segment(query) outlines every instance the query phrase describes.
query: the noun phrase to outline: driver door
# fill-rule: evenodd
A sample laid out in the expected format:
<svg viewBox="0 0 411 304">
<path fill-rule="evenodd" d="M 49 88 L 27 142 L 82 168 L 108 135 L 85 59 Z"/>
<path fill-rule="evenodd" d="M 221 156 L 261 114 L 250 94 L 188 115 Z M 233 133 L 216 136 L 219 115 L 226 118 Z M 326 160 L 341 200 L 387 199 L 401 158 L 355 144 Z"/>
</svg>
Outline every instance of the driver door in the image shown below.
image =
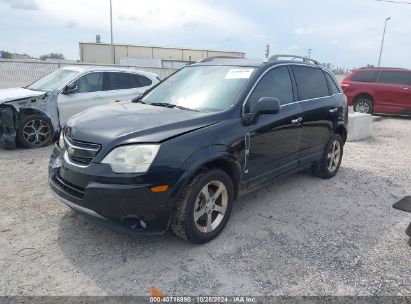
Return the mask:
<svg viewBox="0 0 411 304">
<path fill-rule="evenodd" d="M 60 124 L 62 125 L 72 116 L 84 110 L 96 106 L 106 104 L 106 97 L 107 93 L 103 90 L 103 72 L 92 72 L 82 76 L 72 83 L 77 86 L 76 90 L 68 94 L 60 93 L 57 100 Z"/>
<path fill-rule="evenodd" d="M 299 103 L 294 103 L 294 91 L 289 69 L 287 66 L 280 66 L 268 71 L 257 84 L 250 96 L 247 103 L 250 110 L 252 111 L 255 104 L 263 97 L 272 97 L 280 100 L 281 106 L 280 112 L 276 114 L 266 114 L 260 115 L 255 123 L 249 126 L 249 150 L 246 170 L 245 175 L 250 184 L 259 183 L 265 180 L 297 168 L 301 144 L 302 124 L 302 109 Z"/>
</svg>

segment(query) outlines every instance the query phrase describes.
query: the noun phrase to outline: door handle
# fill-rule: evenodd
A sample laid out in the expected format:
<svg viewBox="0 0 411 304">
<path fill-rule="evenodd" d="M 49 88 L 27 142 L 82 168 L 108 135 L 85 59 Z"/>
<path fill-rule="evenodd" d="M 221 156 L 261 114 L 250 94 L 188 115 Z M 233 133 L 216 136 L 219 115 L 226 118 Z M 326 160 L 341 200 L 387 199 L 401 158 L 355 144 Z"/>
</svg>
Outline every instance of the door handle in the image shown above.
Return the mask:
<svg viewBox="0 0 411 304">
<path fill-rule="evenodd" d="M 409 90 L 409 88 L 407 87 L 402 88 L 405 90 Z"/>
<path fill-rule="evenodd" d="M 338 108 L 332 108 L 334 109 L 330 109 L 329 112 L 332 113 L 336 113 L 338 110 Z"/>
<path fill-rule="evenodd" d="M 300 117 L 299 118 L 291 120 L 291 122 L 292 124 L 296 124 L 300 123 L 303 119 L 304 118 Z"/>
</svg>

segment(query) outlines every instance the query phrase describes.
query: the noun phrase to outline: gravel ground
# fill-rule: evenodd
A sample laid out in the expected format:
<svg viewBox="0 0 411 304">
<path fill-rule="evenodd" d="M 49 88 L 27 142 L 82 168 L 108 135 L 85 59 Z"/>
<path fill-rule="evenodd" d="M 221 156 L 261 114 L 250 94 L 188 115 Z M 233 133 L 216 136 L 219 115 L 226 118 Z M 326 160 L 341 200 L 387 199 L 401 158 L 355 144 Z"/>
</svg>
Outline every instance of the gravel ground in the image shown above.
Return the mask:
<svg viewBox="0 0 411 304">
<path fill-rule="evenodd" d="M 242 197 L 237 201 L 227 227 L 217 239 L 205 245 L 192 245 L 168 233 L 161 237 L 141 237 L 116 233 L 88 222 L 54 199 L 49 192 L 47 181 L 47 165 L 51 147 L 35 150 L 0 151 L 0 205 L 0 295 L 149 295 L 149 288 L 153 285 L 167 294 L 208 295 L 411 295 L 411 249 L 404 231 L 411 219 L 411 215 L 391 209 L 392 204 L 411 192 L 411 119 L 389 118 L 374 118 L 372 138 L 365 141 L 346 144 L 343 162 L 339 174 L 331 180 L 318 179 L 305 172 L 273 181 L 268 186 Z"/>
</svg>

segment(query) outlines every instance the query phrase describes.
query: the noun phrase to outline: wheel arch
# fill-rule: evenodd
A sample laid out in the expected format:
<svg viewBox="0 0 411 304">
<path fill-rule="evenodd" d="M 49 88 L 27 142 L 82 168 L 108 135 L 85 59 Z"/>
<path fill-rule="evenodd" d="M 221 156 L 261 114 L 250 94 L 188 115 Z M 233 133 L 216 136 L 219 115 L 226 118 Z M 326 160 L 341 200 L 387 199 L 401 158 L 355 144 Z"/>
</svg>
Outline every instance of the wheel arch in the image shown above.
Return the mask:
<svg viewBox="0 0 411 304">
<path fill-rule="evenodd" d="M 50 120 L 50 119 L 46 113 L 40 110 L 32 108 L 21 108 L 20 110 L 19 108 L 20 118 L 21 119 L 22 119 L 26 116 L 31 115 L 39 115 L 44 117 Z"/>
<path fill-rule="evenodd" d="M 237 198 L 239 191 L 239 187 L 241 180 L 241 165 L 235 160 L 234 156 L 226 151 L 227 146 L 216 146 L 212 148 L 211 147 L 201 150 L 191 156 L 185 163 L 190 163 L 186 168 L 185 172 L 176 184 L 175 189 L 171 195 L 172 198 L 177 199 L 184 188 L 199 172 L 215 168 L 220 169 L 227 173 L 232 180 L 235 192 L 233 197 Z M 194 158 L 196 160 L 191 162 Z"/>
<path fill-rule="evenodd" d="M 334 131 L 335 133 L 340 135 L 342 138 L 344 143 L 346 142 L 347 138 L 347 130 L 345 126 L 341 125 L 339 125 Z"/>
<path fill-rule="evenodd" d="M 222 170 L 226 172 L 230 177 L 232 179 L 235 193 L 234 194 L 234 198 L 236 199 L 238 195 L 239 190 L 239 186 L 241 178 L 241 170 L 238 165 L 234 160 L 227 158 L 220 157 L 222 158 L 217 158 L 208 162 L 204 163 L 195 173 L 193 176 L 195 176 L 200 170 L 217 168 Z"/>
<path fill-rule="evenodd" d="M 371 93 L 361 92 L 363 93 L 358 93 L 353 99 L 353 104 L 358 101 L 358 100 L 363 98 L 366 99 L 370 100 L 374 106 L 374 98 Z"/>
</svg>

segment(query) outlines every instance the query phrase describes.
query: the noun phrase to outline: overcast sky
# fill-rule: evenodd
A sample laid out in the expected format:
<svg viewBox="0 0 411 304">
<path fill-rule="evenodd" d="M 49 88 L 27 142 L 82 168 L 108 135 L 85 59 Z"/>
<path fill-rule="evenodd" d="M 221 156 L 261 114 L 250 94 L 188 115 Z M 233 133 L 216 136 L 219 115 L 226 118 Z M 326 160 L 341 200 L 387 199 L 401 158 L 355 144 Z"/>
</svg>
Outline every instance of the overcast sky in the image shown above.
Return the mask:
<svg viewBox="0 0 411 304">
<path fill-rule="evenodd" d="M 335 65 L 349 68 L 373 64 L 377 64 L 385 17 L 392 17 L 388 24 L 382 64 L 386 66 L 411 67 L 411 5 L 387 3 L 371 0 L 318 0 L 314 1 L 292 0 L 255 0 L 251 1 L 219 0 L 113 0 L 113 12 L 114 42 L 119 43 L 213 49 L 245 52 L 248 58 L 263 58 L 266 43 L 271 45 L 271 53 L 289 53 L 307 56 L 307 49 L 312 48 L 312 57 L 322 62 L 330 62 Z M 37 56 L 51 52 L 61 52 L 69 59 L 79 59 L 78 42 L 95 41 L 95 35 L 100 34 L 103 42 L 110 42 L 109 23 L 109 0 L 0 0 L 0 49 Z"/>
</svg>

